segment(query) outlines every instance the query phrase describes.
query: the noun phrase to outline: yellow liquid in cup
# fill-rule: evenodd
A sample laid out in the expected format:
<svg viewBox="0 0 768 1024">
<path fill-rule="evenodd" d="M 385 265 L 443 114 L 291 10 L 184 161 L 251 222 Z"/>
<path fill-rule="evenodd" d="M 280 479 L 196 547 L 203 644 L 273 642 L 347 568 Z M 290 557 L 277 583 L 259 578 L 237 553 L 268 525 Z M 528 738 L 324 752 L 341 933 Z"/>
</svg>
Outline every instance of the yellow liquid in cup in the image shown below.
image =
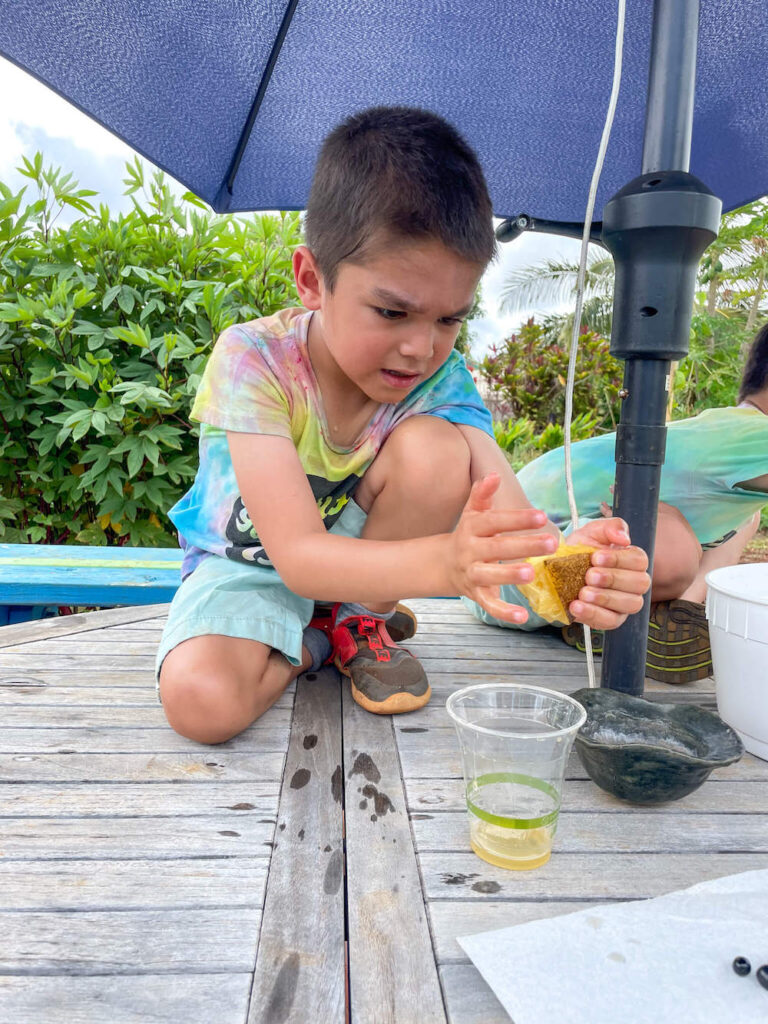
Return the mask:
<svg viewBox="0 0 768 1024">
<path fill-rule="evenodd" d="M 554 829 L 553 825 L 529 829 L 520 829 L 500 827 L 481 820 L 470 814 L 470 845 L 475 854 L 485 861 L 502 868 L 514 870 L 529 870 L 543 865 L 550 859 Z"/>
</svg>

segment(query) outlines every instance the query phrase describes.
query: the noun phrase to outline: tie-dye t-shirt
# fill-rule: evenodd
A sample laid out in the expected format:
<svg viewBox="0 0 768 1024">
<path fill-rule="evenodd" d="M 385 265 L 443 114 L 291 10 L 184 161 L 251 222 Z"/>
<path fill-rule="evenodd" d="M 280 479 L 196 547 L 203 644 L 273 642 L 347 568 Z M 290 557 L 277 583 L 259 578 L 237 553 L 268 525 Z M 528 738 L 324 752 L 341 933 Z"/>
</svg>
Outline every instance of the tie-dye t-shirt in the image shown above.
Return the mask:
<svg viewBox="0 0 768 1024">
<path fill-rule="evenodd" d="M 677 508 L 685 516 L 701 544 L 712 544 L 722 540 L 768 502 L 768 495 L 736 486 L 768 473 L 768 416 L 755 409 L 730 407 L 704 411 L 696 417 L 670 422 L 668 426 L 665 461 L 661 473 L 660 500 Z M 572 446 L 572 465 L 576 502 L 580 517 L 600 517 L 600 504 L 603 500 L 611 507 L 615 468 L 615 432 L 578 442 Z M 563 448 L 547 453 L 525 466 L 517 476 L 528 498 L 536 507 L 544 509 L 553 521 L 562 528 L 571 521 L 565 482 Z"/>
<path fill-rule="evenodd" d="M 239 491 L 229 452 L 226 431 L 283 436 L 293 441 L 327 529 L 335 523 L 390 432 L 409 415 L 428 414 L 456 423 L 480 428 L 493 436 L 491 416 L 483 405 L 463 357 L 456 350 L 431 378 L 419 385 L 399 403 L 381 405 L 353 447 L 340 447 L 330 443 L 322 400 L 307 350 L 307 332 L 312 313 L 293 307 L 270 317 L 230 327 L 221 334 L 209 359 L 193 405 L 192 418 L 200 422 L 199 466 L 193 486 L 169 512 L 184 550 L 182 573 L 184 578 L 209 554 L 273 568 L 250 520 Z"/>
</svg>

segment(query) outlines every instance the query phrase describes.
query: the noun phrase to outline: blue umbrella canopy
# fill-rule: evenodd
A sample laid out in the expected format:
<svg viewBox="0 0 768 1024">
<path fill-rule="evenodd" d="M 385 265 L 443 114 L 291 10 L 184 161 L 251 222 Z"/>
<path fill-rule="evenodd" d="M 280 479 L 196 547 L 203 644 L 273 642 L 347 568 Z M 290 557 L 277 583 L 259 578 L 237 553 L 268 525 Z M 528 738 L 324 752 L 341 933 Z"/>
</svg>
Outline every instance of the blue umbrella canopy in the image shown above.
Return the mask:
<svg viewBox="0 0 768 1024">
<path fill-rule="evenodd" d="M 349 112 L 379 104 L 418 105 L 437 111 L 454 123 L 474 146 L 485 168 L 496 213 L 505 217 L 521 212 L 557 220 L 581 221 L 611 83 L 617 0 L 387 0 L 125 0 L 107 5 L 100 0 L 0 0 L 0 52 L 57 91 L 220 211 L 304 208 L 319 141 Z M 697 85 L 690 170 L 732 209 L 768 192 L 768 77 L 765 73 L 768 6 L 764 0 L 701 0 Z M 649 0 L 628 3 L 622 88 L 596 208 L 640 171 L 653 5 Z"/>
</svg>

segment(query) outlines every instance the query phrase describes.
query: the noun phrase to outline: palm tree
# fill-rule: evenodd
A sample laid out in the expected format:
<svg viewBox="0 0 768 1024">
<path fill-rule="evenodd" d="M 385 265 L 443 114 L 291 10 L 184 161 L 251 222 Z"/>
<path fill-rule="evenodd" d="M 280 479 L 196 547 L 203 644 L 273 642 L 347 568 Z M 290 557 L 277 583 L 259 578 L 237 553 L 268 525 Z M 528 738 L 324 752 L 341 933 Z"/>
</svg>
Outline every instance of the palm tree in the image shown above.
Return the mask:
<svg viewBox="0 0 768 1024">
<path fill-rule="evenodd" d="M 746 336 L 750 337 L 768 287 L 768 201 L 759 200 L 723 216 L 718 237 L 703 254 L 699 269 L 699 286 L 694 311 L 713 317 L 744 319 Z M 549 259 L 511 272 L 501 289 L 501 311 L 512 313 L 532 307 L 550 307 L 574 298 L 578 271 L 578 263 Z M 603 250 L 592 248 L 588 256 L 583 322 L 589 329 L 606 336 L 610 334 L 613 297 L 614 269 L 612 257 Z M 573 313 L 549 314 L 542 318 L 547 337 L 561 339 L 571 335 Z M 715 334 L 711 333 L 705 341 L 709 349 L 714 350 Z"/>
<path fill-rule="evenodd" d="M 536 306 L 551 306 L 569 301 L 575 294 L 578 271 L 578 263 L 547 259 L 536 264 L 512 271 L 502 286 L 500 307 L 502 312 L 513 313 Z M 591 250 L 589 254 L 585 282 L 585 299 L 582 322 L 590 329 L 605 336 L 610 332 L 613 293 L 614 267 L 612 257 L 602 249 L 598 252 Z M 571 328 L 573 313 L 544 315 L 542 321 L 550 337 L 568 333 Z"/>
</svg>

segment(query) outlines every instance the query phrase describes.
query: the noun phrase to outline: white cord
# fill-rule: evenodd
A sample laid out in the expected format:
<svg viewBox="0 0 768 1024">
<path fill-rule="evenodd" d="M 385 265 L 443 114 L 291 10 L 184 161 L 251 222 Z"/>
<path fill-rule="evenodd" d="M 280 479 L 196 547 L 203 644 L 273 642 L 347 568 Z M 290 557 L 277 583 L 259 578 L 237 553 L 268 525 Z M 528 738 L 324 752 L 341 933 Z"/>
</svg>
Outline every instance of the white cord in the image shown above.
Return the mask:
<svg viewBox="0 0 768 1024">
<path fill-rule="evenodd" d="M 585 217 L 577 282 L 575 307 L 566 388 L 564 438 L 565 473 L 571 521 L 575 530 L 578 526 L 578 513 L 573 486 L 571 456 L 571 424 L 573 409 L 573 393 L 583 306 L 589 239 L 598 185 L 610 136 L 618 98 L 622 68 L 624 28 L 626 0 L 618 0 L 618 9 L 612 89 L 598 154 L 591 181 Z M 596 682 L 590 628 L 584 624 L 584 636 L 589 682 L 589 687 L 596 687 Z"/>
</svg>

